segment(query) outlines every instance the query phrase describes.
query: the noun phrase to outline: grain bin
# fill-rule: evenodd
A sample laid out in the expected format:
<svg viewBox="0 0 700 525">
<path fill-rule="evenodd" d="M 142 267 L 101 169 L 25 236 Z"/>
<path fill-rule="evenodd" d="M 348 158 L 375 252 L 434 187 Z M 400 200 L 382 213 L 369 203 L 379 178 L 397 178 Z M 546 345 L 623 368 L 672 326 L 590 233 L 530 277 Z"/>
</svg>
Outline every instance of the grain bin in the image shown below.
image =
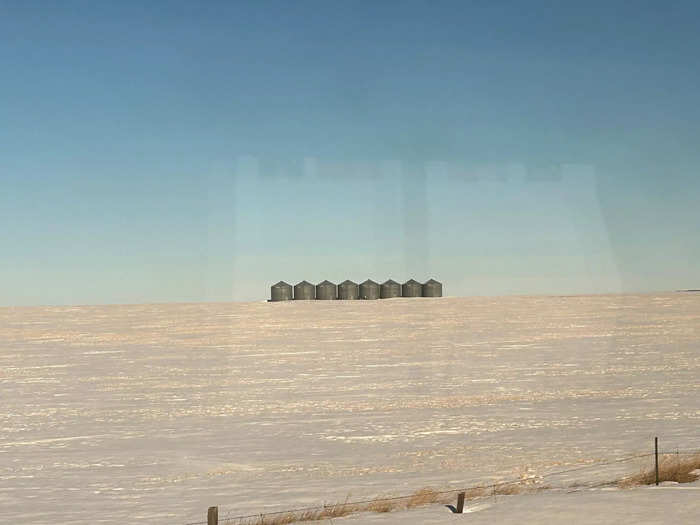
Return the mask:
<svg viewBox="0 0 700 525">
<path fill-rule="evenodd" d="M 338 286 L 338 299 L 345 300 L 354 300 L 359 299 L 360 296 L 359 285 L 349 280 L 346 280 Z"/>
<path fill-rule="evenodd" d="M 315 299 L 315 289 L 314 285 L 306 281 L 302 281 L 294 286 L 294 300 L 311 300 Z"/>
<path fill-rule="evenodd" d="M 333 283 L 327 280 L 325 280 L 316 286 L 316 300 L 333 300 L 337 299 L 337 286 Z"/>
<path fill-rule="evenodd" d="M 390 298 L 401 297 L 401 288 L 400 284 L 390 279 L 381 284 L 380 290 L 380 298 L 385 299 Z"/>
<path fill-rule="evenodd" d="M 401 297 L 422 297 L 422 284 L 412 279 L 410 279 L 401 286 Z"/>
<path fill-rule="evenodd" d="M 278 301 L 285 301 L 292 300 L 293 295 L 293 291 L 292 286 L 283 281 L 280 281 L 271 287 L 271 301 L 275 302 Z"/>
<path fill-rule="evenodd" d="M 443 292 L 441 283 L 433 279 L 431 279 L 423 284 L 422 291 L 422 297 L 442 297 Z"/>
<path fill-rule="evenodd" d="M 373 281 L 368 279 L 364 282 L 360 284 L 359 289 L 360 299 L 374 300 L 380 298 L 380 285 Z"/>
</svg>

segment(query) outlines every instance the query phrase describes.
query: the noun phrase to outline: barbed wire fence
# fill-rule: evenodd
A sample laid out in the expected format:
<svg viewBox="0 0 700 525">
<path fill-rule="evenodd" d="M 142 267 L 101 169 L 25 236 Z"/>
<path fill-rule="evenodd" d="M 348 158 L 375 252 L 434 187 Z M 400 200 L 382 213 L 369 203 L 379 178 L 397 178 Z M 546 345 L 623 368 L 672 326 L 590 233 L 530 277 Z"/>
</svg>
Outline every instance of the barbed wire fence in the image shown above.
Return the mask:
<svg viewBox="0 0 700 525">
<path fill-rule="evenodd" d="M 316 521 L 338 517 L 352 513 L 371 510 L 372 505 L 396 503 L 400 501 L 410 501 L 421 493 L 413 493 L 405 495 L 349 501 L 330 504 L 325 504 L 252 514 L 233 515 L 231 511 L 219 517 L 218 507 L 208 507 L 207 520 L 184 523 L 184 525 L 217 525 L 221 524 L 236 525 L 263 525 L 274 522 L 279 524 L 300 521 Z M 571 473 L 623 463 L 639 459 L 654 457 L 656 470 L 656 484 L 658 484 L 658 458 L 672 456 L 693 456 L 700 455 L 700 450 L 682 450 L 660 451 L 655 437 L 655 452 L 639 453 L 613 459 L 600 461 L 544 474 L 510 479 L 493 483 L 473 485 L 439 491 L 430 491 L 430 496 L 436 499 L 452 495 L 458 495 L 457 507 L 453 507 L 453 512 L 462 512 L 466 494 L 470 494 L 469 502 L 497 496 L 502 487 L 519 485 L 544 489 L 549 487 L 540 485 L 544 480 Z M 622 480 L 616 479 L 582 485 L 568 491 L 569 493 L 616 484 Z M 275 521 L 275 517 L 283 516 L 288 519 Z"/>
</svg>

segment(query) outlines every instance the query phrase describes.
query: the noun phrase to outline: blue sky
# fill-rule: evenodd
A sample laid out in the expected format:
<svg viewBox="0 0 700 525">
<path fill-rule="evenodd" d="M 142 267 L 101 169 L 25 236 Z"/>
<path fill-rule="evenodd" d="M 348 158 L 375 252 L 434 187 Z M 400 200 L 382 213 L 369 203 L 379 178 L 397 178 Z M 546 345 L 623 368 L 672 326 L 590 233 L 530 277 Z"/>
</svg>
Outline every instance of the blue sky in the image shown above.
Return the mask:
<svg viewBox="0 0 700 525">
<path fill-rule="evenodd" d="M 450 295 L 631 292 L 700 287 L 700 215 L 698 67 L 697 2 L 433 2 L 0 2 L 2 81 L 0 85 L 0 305 L 265 300 L 274 281 L 439 278 Z"/>
</svg>

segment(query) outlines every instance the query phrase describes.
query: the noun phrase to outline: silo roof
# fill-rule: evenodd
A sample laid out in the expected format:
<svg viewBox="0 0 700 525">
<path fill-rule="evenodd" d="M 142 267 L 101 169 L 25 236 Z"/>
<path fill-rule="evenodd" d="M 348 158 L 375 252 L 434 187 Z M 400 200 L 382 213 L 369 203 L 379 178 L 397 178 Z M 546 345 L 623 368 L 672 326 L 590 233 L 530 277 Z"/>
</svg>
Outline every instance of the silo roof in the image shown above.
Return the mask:
<svg viewBox="0 0 700 525">
<path fill-rule="evenodd" d="M 327 280 L 325 280 L 318 284 L 318 286 L 335 286 L 335 284 Z"/>
<path fill-rule="evenodd" d="M 357 286 L 357 284 L 350 280 L 346 280 L 339 284 L 342 286 L 343 285 L 350 285 Z"/>
<path fill-rule="evenodd" d="M 396 285 L 400 284 L 391 279 L 389 279 L 382 284 L 384 285 Z"/>
<path fill-rule="evenodd" d="M 283 281 L 281 281 L 273 285 L 274 288 L 282 287 L 286 287 L 285 288 L 290 286 L 289 284 Z"/>
<path fill-rule="evenodd" d="M 408 285 L 419 285 L 422 284 L 413 279 L 410 279 L 403 284 Z"/>
</svg>

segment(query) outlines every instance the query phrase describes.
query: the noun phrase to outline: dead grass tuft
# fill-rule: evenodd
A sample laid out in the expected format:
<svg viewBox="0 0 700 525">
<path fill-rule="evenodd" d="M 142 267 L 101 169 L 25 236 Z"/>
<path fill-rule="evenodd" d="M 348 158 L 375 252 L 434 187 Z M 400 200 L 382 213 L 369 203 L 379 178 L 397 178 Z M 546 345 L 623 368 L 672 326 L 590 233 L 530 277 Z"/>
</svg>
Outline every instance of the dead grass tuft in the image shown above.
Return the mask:
<svg viewBox="0 0 700 525">
<path fill-rule="evenodd" d="M 368 504 L 364 510 L 380 513 L 385 513 L 390 512 L 397 509 L 398 506 L 395 501 L 380 500 Z"/>
<path fill-rule="evenodd" d="M 479 498 L 490 495 L 489 488 L 478 487 L 476 488 L 472 488 L 465 491 L 465 499 L 470 500 Z"/>
<path fill-rule="evenodd" d="M 442 492 L 426 487 L 405 498 L 378 500 L 365 503 L 353 503 L 348 501 L 349 497 L 342 503 L 327 505 L 322 508 L 296 512 L 263 515 L 241 523 L 241 525 L 287 525 L 299 522 L 318 521 L 341 517 L 360 512 L 370 512 L 385 513 L 408 509 L 433 504 L 455 503 L 459 491 Z M 493 488 L 487 487 L 474 488 L 465 490 L 465 500 L 471 500 L 495 494 L 508 495 L 541 489 L 542 487 L 529 486 L 526 482 L 514 482 L 509 484 L 497 485 Z"/>
<path fill-rule="evenodd" d="M 299 521 L 306 521 L 321 520 L 331 518 L 335 518 L 342 517 L 348 515 L 357 511 L 356 505 L 351 504 L 347 504 L 347 498 L 345 503 L 342 503 L 325 506 L 323 510 L 320 513 L 319 517 L 311 519 L 301 520 Z"/>
<path fill-rule="evenodd" d="M 441 494 L 434 490 L 429 488 L 424 488 L 417 491 L 406 500 L 405 504 L 406 508 L 412 508 L 431 504 L 444 502 L 448 497 L 452 500 L 452 495 L 448 494 Z"/>
<path fill-rule="evenodd" d="M 495 495 L 513 495 L 522 493 L 527 490 L 525 486 L 519 483 L 514 483 L 510 484 L 504 484 L 496 486 L 495 491 Z"/>
<path fill-rule="evenodd" d="M 672 481 L 680 483 L 688 483 L 700 479 L 699 475 L 690 473 L 700 468 L 700 454 L 696 454 L 688 457 L 682 457 L 671 454 L 667 455 L 660 459 L 659 466 L 659 482 Z M 616 484 L 623 488 L 627 488 L 644 485 L 650 485 L 655 483 L 655 467 L 652 468 L 621 480 Z"/>
<path fill-rule="evenodd" d="M 325 506 L 321 508 L 302 511 L 277 514 L 264 514 L 260 516 L 241 523 L 241 525 L 286 525 L 301 522 L 326 520 L 345 516 L 361 510 L 358 506 L 347 503 L 347 498 L 345 503 L 339 503 Z"/>
</svg>

